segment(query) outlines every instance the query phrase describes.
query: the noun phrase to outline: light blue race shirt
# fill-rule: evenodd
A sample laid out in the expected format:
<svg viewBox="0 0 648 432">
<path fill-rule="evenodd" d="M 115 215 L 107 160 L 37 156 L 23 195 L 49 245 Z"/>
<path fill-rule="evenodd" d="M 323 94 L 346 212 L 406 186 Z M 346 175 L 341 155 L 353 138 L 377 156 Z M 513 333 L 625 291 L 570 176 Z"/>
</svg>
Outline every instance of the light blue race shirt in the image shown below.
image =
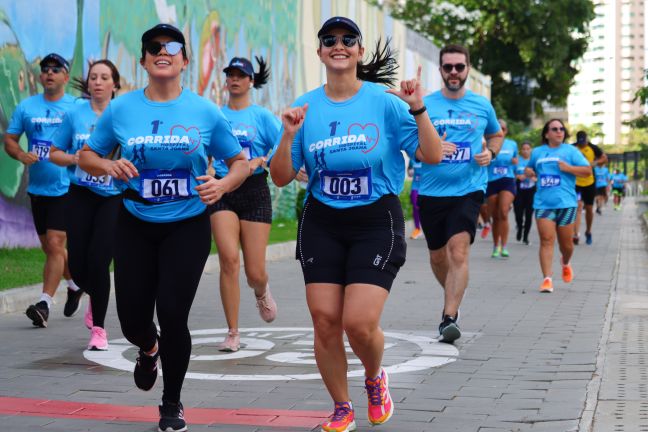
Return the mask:
<svg viewBox="0 0 648 432">
<path fill-rule="evenodd" d="M 612 186 L 614 188 L 623 188 L 628 179 L 626 175 L 622 173 L 617 173 L 619 174 L 613 174 L 611 178 L 613 183 Z"/>
<path fill-rule="evenodd" d="M 611 178 L 611 176 L 608 168 L 604 166 L 605 167 L 600 167 L 596 166 L 594 169 L 594 174 L 596 181 L 596 187 L 598 188 L 603 187 L 607 187 Z"/>
<path fill-rule="evenodd" d="M 234 134 L 238 139 L 248 160 L 259 157 L 266 156 L 280 138 L 279 134 L 281 126 L 280 121 L 268 110 L 256 105 L 252 105 L 242 110 L 232 110 L 226 106 L 221 108 L 221 110 L 231 125 Z M 221 160 L 215 160 L 213 164 L 217 177 L 224 177 L 229 171 L 225 161 Z M 253 174 L 260 174 L 265 170 L 261 167 L 258 167 Z"/>
<path fill-rule="evenodd" d="M 515 175 L 521 175 L 525 174 L 524 171 L 527 165 L 528 165 L 529 159 L 524 159 L 521 155 L 518 158 L 518 163 L 515 167 Z M 536 184 L 536 182 L 527 176 L 524 181 L 520 181 L 519 186 L 521 190 L 533 188 Z"/>
<path fill-rule="evenodd" d="M 410 159 L 409 163 L 408 168 L 413 170 L 412 182 L 411 186 L 411 190 L 418 191 L 420 184 L 422 162 L 415 159 Z"/>
<path fill-rule="evenodd" d="M 485 98 L 467 89 L 463 98 L 459 99 L 451 99 L 444 97 L 441 91 L 434 92 L 423 99 L 431 120 L 441 138 L 447 132 L 446 141 L 454 143 L 457 147 L 455 153 L 444 157 L 441 163 L 435 165 L 423 164 L 421 175 L 421 184 L 419 188 L 419 194 L 429 196 L 463 196 L 476 191 L 486 191 L 488 178 L 487 167 L 480 167 L 474 159 L 475 155 L 482 152 L 482 139 L 484 135 L 489 135 L 499 132 L 500 128 L 495 111 L 490 102 Z"/>
<path fill-rule="evenodd" d="M 63 122 L 67 112 L 71 110 L 76 104 L 76 98 L 66 94 L 60 99 L 54 102 L 46 100 L 42 93 L 23 100 L 16 108 L 7 129 L 7 133 L 18 135 L 25 133 L 28 140 L 28 151 L 38 155 L 39 161 L 29 166 L 29 182 L 27 190 L 30 194 L 45 196 L 61 196 L 67 193 L 70 181 L 66 169 L 51 162 L 49 156 L 53 136 Z"/>
<path fill-rule="evenodd" d="M 546 144 L 533 149 L 528 165 L 537 174 L 537 188 L 534 198 L 534 209 L 561 209 L 577 207 L 577 195 L 575 189 L 575 176 L 560 170 L 558 161 L 562 161 L 573 166 L 589 166 L 589 162 L 577 148 L 569 144 L 564 143 L 557 147 L 551 147 Z"/>
<path fill-rule="evenodd" d="M 488 167 L 488 182 L 492 182 L 504 178 L 515 178 L 515 167 L 512 162 L 512 159 L 518 156 L 517 144 L 514 140 L 508 139 L 504 139 L 501 149 L 497 156 Z"/>
<path fill-rule="evenodd" d="M 113 100 L 100 118 L 88 142 L 89 147 L 103 157 L 119 145 L 122 158 L 130 160 L 138 170 L 139 176 L 131 179 L 126 186 L 134 191 L 143 199 L 155 204 L 148 205 L 128 199 L 123 200 L 125 208 L 136 217 L 145 221 L 163 223 L 186 219 L 204 212 L 206 207 L 200 200 L 195 188 L 198 184 L 196 177 L 206 175 L 209 154 L 216 159 L 229 159 L 241 153 L 241 147 L 228 122 L 215 104 L 185 89 L 178 98 L 167 102 L 155 102 L 146 98 L 143 90 L 133 91 Z"/>
<path fill-rule="evenodd" d="M 303 125 L 297 133 L 291 148 L 293 168 L 297 173 L 303 164 L 309 177 L 307 193 L 328 206 L 335 208 L 346 208 L 367 205 L 388 194 L 398 195 L 403 189 L 405 174 L 405 161 L 401 149 L 413 158 L 418 146 L 418 128 L 414 119 L 408 112 L 408 106 L 396 96 L 387 93 L 384 86 L 364 81 L 358 92 L 351 98 L 342 102 L 334 102 L 327 97 L 323 86 L 316 89 L 298 98 L 293 106 L 309 105 Z"/>
<path fill-rule="evenodd" d="M 91 133 L 95 128 L 98 117 L 93 110 L 89 101 L 85 100 L 73 108 L 64 119 L 63 122 L 53 137 L 53 145 L 57 148 L 69 154 L 74 154 L 82 148 L 89 138 Z M 70 182 L 76 185 L 84 187 L 101 196 L 113 196 L 120 193 L 113 178 L 109 176 L 93 176 L 84 171 L 78 166 L 74 164 L 67 167 Z"/>
</svg>

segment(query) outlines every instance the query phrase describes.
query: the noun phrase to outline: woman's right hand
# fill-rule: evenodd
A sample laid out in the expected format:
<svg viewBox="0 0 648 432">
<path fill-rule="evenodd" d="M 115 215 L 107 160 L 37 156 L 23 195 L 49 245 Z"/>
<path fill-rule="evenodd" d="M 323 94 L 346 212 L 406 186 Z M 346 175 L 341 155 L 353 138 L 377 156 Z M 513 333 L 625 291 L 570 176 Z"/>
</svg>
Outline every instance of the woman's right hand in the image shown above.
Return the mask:
<svg viewBox="0 0 648 432">
<path fill-rule="evenodd" d="M 281 118 L 284 131 L 292 135 L 296 134 L 301 127 L 304 122 L 307 109 L 308 109 L 308 103 L 303 106 L 299 107 L 294 107 L 286 109 L 282 114 Z"/>
<path fill-rule="evenodd" d="M 131 178 L 139 176 L 138 170 L 132 163 L 132 162 L 124 158 L 121 158 L 110 162 L 106 169 L 106 173 L 112 177 L 116 179 L 122 180 L 128 182 Z"/>
</svg>

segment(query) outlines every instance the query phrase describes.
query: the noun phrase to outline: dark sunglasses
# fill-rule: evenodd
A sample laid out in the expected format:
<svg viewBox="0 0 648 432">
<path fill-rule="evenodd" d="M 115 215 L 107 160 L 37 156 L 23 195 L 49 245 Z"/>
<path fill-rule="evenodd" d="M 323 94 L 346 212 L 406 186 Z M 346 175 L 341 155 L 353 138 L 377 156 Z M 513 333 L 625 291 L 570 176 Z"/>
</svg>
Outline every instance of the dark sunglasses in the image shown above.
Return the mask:
<svg viewBox="0 0 648 432">
<path fill-rule="evenodd" d="M 553 132 L 564 132 L 567 130 L 563 127 L 552 127 L 549 129 Z"/>
<path fill-rule="evenodd" d="M 329 35 L 324 35 L 319 38 L 321 42 L 324 47 L 330 48 L 335 46 L 340 39 L 343 45 L 350 48 L 356 45 L 360 38 L 356 35 L 345 35 L 341 36 Z"/>
<path fill-rule="evenodd" d="M 173 56 L 177 54 L 181 51 L 183 47 L 182 43 L 176 41 L 162 42 L 153 41 L 149 41 L 144 45 L 145 50 L 152 55 L 158 55 L 164 47 L 169 55 Z"/>
<path fill-rule="evenodd" d="M 62 72 L 66 69 L 65 68 L 58 66 L 44 66 L 42 67 L 41 68 L 41 73 L 46 74 L 50 72 L 50 71 L 55 74 Z"/>
<path fill-rule="evenodd" d="M 442 70 L 446 73 L 451 73 L 454 68 L 458 73 L 462 73 L 466 68 L 466 64 L 460 63 L 455 64 L 451 64 L 447 63 L 442 65 Z"/>
</svg>

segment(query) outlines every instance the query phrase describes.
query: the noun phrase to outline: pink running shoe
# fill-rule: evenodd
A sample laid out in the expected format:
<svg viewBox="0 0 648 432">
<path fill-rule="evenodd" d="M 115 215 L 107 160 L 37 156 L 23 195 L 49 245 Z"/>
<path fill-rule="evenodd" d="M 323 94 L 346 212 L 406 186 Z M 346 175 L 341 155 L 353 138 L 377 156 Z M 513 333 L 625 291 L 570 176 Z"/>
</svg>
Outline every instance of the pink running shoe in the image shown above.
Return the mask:
<svg viewBox="0 0 648 432">
<path fill-rule="evenodd" d="M 230 353 L 239 351 L 240 347 L 240 336 L 238 331 L 232 330 L 230 329 L 227 336 L 224 341 L 217 345 L 217 349 L 222 352 L 230 352 Z"/>
<path fill-rule="evenodd" d="M 95 351 L 104 351 L 108 349 L 107 332 L 103 328 L 95 326 L 91 328 L 91 336 L 90 340 L 88 344 L 88 350 Z"/>
<path fill-rule="evenodd" d="M 356 430 L 356 425 L 354 419 L 354 411 L 351 402 L 335 402 L 334 412 L 321 426 L 321 432 L 350 432 Z"/>
<path fill-rule="evenodd" d="M 89 298 L 86 310 L 84 315 L 84 319 L 85 325 L 88 329 L 92 329 L 93 325 L 93 318 L 91 304 L 91 299 Z"/>
<path fill-rule="evenodd" d="M 388 384 L 388 376 L 383 367 L 380 376 L 372 380 L 365 377 L 365 387 L 367 392 L 368 402 L 368 416 L 369 422 L 373 425 L 379 425 L 387 422 L 393 414 L 394 409 L 394 405 L 389 393 Z"/>
<path fill-rule="evenodd" d="M 277 313 L 277 305 L 272 296 L 270 290 L 269 285 L 267 285 L 266 290 L 264 295 L 260 297 L 256 297 L 256 305 L 259 311 L 260 316 L 265 322 L 269 323 L 273 321 L 276 317 Z"/>
</svg>

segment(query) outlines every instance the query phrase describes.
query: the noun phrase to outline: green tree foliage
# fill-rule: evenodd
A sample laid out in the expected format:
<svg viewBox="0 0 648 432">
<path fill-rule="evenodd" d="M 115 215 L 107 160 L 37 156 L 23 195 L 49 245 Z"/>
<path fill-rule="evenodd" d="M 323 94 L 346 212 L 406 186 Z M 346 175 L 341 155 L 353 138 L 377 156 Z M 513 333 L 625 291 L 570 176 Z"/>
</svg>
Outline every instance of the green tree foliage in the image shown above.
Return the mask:
<svg viewBox="0 0 648 432">
<path fill-rule="evenodd" d="M 569 90 L 578 71 L 573 64 L 582 57 L 587 47 L 589 22 L 595 17 L 593 3 L 589 0 L 517 0 L 513 1 L 495 0 L 409 0 L 403 3 L 393 0 L 384 2 L 394 17 L 404 20 L 409 27 L 427 36 L 440 47 L 451 42 L 467 45 L 471 53 L 471 63 L 483 73 L 492 76 L 492 100 L 506 111 L 502 115 L 511 119 L 528 123 L 533 99 L 537 101 L 546 101 L 555 106 L 565 106 Z M 541 103 L 535 103 L 536 110 L 541 110 Z"/>
</svg>

